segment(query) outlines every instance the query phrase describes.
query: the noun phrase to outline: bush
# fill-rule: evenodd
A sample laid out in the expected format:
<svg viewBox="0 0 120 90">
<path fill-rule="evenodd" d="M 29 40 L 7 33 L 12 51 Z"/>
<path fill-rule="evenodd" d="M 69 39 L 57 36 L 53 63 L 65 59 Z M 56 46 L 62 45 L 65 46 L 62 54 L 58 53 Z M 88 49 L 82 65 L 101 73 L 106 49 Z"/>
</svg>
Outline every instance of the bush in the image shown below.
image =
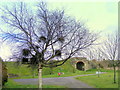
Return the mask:
<svg viewBox="0 0 120 90">
<path fill-rule="evenodd" d="M 2 75 L 2 85 L 4 85 L 8 80 L 7 70 L 6 66 L 0 57 L 0 63 L 2 67 L 0 67 L 0 71 L 2 71 L 0 74 L 1 75 Z M 1 73 L 2 73 L 3 74 L 1 74 Z"/>
</svg>

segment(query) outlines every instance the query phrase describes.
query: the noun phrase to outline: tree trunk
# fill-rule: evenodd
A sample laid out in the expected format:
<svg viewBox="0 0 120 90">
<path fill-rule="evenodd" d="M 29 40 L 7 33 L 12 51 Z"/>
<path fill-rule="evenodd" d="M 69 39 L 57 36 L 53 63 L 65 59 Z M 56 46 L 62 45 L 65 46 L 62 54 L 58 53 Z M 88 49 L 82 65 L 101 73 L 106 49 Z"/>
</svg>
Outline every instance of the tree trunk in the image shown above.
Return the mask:
<svg viewBox="0 0 120 90">
<path fill-rule="evenodd" d="M 2 74 L 3 76 L 2 71 L 2 61 L 0 59 L 0 90 L 2 90 Z"/>
<path fill-rule="evenodd" d="M 114 64 L 114 83 L 116 83 L 116 66 Z"/>
<path fill-rule="evenodd" d="M 98 63 L 98 77 L 100 77 L 99 72 L 100 74 L 100 67 Z"/>
<path fill-rule="evenodd" d="M 75 69 L 73 65 L 72 68 L 73 66 L 73 73 L 75 73 Z"/>
<path fill-rule="evenodd" d="M 38 88 L 41 88 L 42 90 L 42 70 L 41 63 L 39 63 L 39 67 L 38 71 L 39 69 L 38 76 Z"/>
<path fill-rule="evenodd" d="M 98 77 L 100 77 L 99 74 L 100 73 L 98 68 Z"/>
<path fill-rule="evenodd" d="M 33 75 L 33 79 L 35 76 L 35 70 L 31 71 L 34 73 L 32 73 Z"/>
<path fill-rule="evenodd" d="M 53 74 L 53 69 L 54 68 L 50 67 L 50 75 Z"/>
</svg>

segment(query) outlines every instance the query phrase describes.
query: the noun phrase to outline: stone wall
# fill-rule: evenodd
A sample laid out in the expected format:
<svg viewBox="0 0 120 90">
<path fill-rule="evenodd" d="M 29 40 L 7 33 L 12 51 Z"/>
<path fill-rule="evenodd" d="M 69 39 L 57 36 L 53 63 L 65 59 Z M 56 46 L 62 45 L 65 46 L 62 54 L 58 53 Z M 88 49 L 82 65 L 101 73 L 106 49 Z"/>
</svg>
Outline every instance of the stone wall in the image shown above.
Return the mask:
<svg viewBox="0 0 120 90">
<path fill-rule="evenodd" d="M 113 62 L 112 60 L 103 60 L 99 61 L 95 60 L 87 60 L 86 58 L 82 57 L 73 57 L 75 58 L 71 58 L 71 60 L 74 64 L 74 66 L 77 70 L 77 63 L 82 62 L 84 63 L 84 69 L 85 71 L 91 69 L 98 68 L 98 63 L 100 66 L 100 68 L 109 69 L 111 69 L 112 71 L 113 67 L 114 66 L 111 66 Z M 116 67 L 116 70 L 118 70 L 118 67 Z"/>
</svg>

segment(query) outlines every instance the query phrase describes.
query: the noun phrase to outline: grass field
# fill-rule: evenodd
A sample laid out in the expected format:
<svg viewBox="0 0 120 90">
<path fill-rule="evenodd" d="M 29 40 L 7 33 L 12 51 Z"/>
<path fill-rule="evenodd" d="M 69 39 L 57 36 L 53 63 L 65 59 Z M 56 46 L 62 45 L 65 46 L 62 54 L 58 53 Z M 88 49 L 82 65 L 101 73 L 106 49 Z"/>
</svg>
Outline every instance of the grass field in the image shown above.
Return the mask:
<svg viewBox="0 0 120 90">
<path fill-rule="evenodd" d="M 113 84 L 113 70 L 108 70 L 100 69 L 102 73 L 103 72 L 108 72 L 104 74 L 101 74 L 99 78 L 98 77 L 97 75 L 89 76 L 78 77 L 75 79 L 77 79 L 86 83 L 96 88 L 117 88 L 118 86 L 118 82 L 117 84 Z M 45 78 L 50 77 L 48 78 L 53 77 L 58 77 L 58 72 L 62 72 L 65 73 L 60 76 L 61 77 L 65 77 L 78 75 L 89 74 L 96 74 L 94 73 L 98 70 L 94 69 L 93 69 L 85 71 L 80 71 L 76 69 L 75 68 L 75 72 L 73 72 L 74 69 L 68 60 L 65 64 L 59 67 L 55 68 L 52 69 L 53 70 L 53 74 L 50 75 L 51 70 L 50 68 L 43 68 L 43 70 L 42 77 Z M 19 76 L 15 78 L 18 79 L 23 78 L 21 79 L 33 78 L 33 75 L 31 68 L 28 68 L 27 65 L 23 65 L 19 66 L 15 65 L 14 62 L 6 62 L 7 67 L 8 69 L 8 73 L 10 74 L 14 74 Z M 22 85 L 13 81 L 13 79 L 16 79 L 14 78 L 9 78 L 8 82 L 5 84 L 5 88 L 37 88 L 37 85 Z M 63 86 L 55 86 L 47 85 L 43 85 L 43 88 L 66 88 Z M 34 78 L 38 78 L 37 72 L 37 68 L 35 71 L 35 76 Z M 117 75 L 117 83 L 118 81 L 118 73 Z"/>
<path fill-rule="evenodd" d="M 68 72 L 60 75 L 61 76 L 57 76 L 59 75 L 57 73 L 50 75 L 44 75 L 41 77 L 46 78 L 59 77 L 66 77 L 71 76 L 81 75 L 88 74 L 95 74 L 95 71 L 78 71 L 80 72 L 72 73 Z M 32 75 L 27 76 L 16 77 L 13 79 L 26 79 L 33 78 Z M 38 76 L 33 77 L 36 78 L 38 78 Z"/>
<path fill-rule="evenodd" d="M 23 65 L 23 64 L 18 66 L 18 65 L 15 64 L 15 62 L 6 62 L 6 63 L 8 70 L 8 74 L 15 74 L 19 76 L 28 76 L 33 75 L 33 73 L 32 69 L 27 67 L 29 65 Z M 55 74 L 59 72 L 63 72 L 66 73 L 71 72 L 72 73 L 74 68 L 72 66 L 70 63 L 70 61 L 67 61 L 64 65 L 54 68 L 52 68 L 52 70 L 50 68 L 43 68 L 42 74 L 45 75 L 50 75 L 51 71 L 54 71 L 53 72 L 53 74 Z M 37 75 L 38 71 L 39 70 L 35 69 L 35 75 Z M 77 69 L 76 71 L 78 71 Z"/>
<path fill-rule="evenodd" d="M 43 78 L 52 77 L 58 77 L 58 72 L 61 72 L 65 74 L 61 74 L 60 78 L 61 77 L 65 77 L 78 75 L 89 74 L 95 74 L 96 70 L 96 69 L 89 70 L 85 71 L 82 71 L 75 69 L 75 72 L 73 72 L 73 68 L 70 67 L 72 67 L 70 63 L 69 64 L 69 60 L 68 62 L 64 64 L 64 65 L 59 67 L 53 68 L 53 74 L 50 74 L 50 70 L 52 69 L 48 68 L 43 68 L 42 78 L 43 76 Z M 24 79 L 33 78 L 38 78 L 37 70 L 35 70 L 35 76 L 33 77 L 33 73 L 30 72 L 32 72 L 31 68 L 28 68 L 27 65 L 23 65 L 19 66 L 13 65 L 16 63 L 12 62 L 8 62 L 6 63 L 8 70 L 8 74 L 14 74 L 19 76 L 15 78 L 17 79 L 22 78 Z"/>
<path fill-rule="evenodd" d="M 62 77 L 73 76 L 77 75 L 88 74 L 95 73 L 96 70 L 89 71 L 91 70 L 85 71 L 80 71 L 72 67 L 72 64 L 71 66 L 70 61 L 68 61 L 63 65 L 52 69 L 52 72 L 54 73 L 50 74 L 51 70 L 50 68 L 43 68 L 42 74 L 43 78 L 50 77 L 58 77 L 58 74 L 56 73 L 60 72 L 65 73 L 60 76 Z M 17 65 L 13 62 L 6 62 L 6 63 L 8 70 L 8 74 L 13 74 L 19 76 L 16 78 L 33 78 L 38 78 L 38 72 L 36 68 L 35 73 L 34 77 L 33 76 L 33 74 L 32 71 L 33 73 L 32 69 L 27 67 L 27 65 L 23 65 L 19 66 Z"/>
<path fill-rule="evenodd" d="M 9 79 L 8 81 L 3 88 L 38 88 L 38 85 L 22 85 L 13 81 L 13 79 Z M 63 86 L 49 85 L 43 85 L 43 88 L 68 88 Z"/>
<path fill-rule="evenodd" d="M 117 82 L 115 85 L 113 82 L 113 71 L 111 70 L 101 70 L 108 73 L 102 74 L 101 73 L 99 78 L 98 75 L 88 76 L 81 77 L 77 77 L 75 78 L 86 83 L 91 86 L 95 87 L 96 88 L 118 88 L 118 72 L 117 75 L 117 79 L 116 77 Z"/>
</svg>

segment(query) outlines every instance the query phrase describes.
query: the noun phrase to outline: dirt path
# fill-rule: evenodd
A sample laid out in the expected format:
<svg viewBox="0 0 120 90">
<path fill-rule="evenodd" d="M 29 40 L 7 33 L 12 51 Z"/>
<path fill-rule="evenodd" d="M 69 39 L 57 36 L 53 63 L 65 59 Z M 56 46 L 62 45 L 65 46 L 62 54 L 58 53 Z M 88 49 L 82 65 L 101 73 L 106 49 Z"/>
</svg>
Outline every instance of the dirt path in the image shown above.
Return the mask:
<svg viewBox="0 0 120 90">
<path fill-rule="evenodd" d="M 94 88 L 78 80 L 74 79 L 74 77 L 82 76 L 95 75 L 97 74 L 88 74 L 86 75 L 81 75 L 66 77 L 62 77 L 48 78 L 43 78 L 43 85 L 58 85 L 65 86 L 69 88 Z M 28 84 L 37 85 L 38 83 L 38 79 L 14 79 L 15 82 L 18 82 L 22 84 Z"/>
</svg>

